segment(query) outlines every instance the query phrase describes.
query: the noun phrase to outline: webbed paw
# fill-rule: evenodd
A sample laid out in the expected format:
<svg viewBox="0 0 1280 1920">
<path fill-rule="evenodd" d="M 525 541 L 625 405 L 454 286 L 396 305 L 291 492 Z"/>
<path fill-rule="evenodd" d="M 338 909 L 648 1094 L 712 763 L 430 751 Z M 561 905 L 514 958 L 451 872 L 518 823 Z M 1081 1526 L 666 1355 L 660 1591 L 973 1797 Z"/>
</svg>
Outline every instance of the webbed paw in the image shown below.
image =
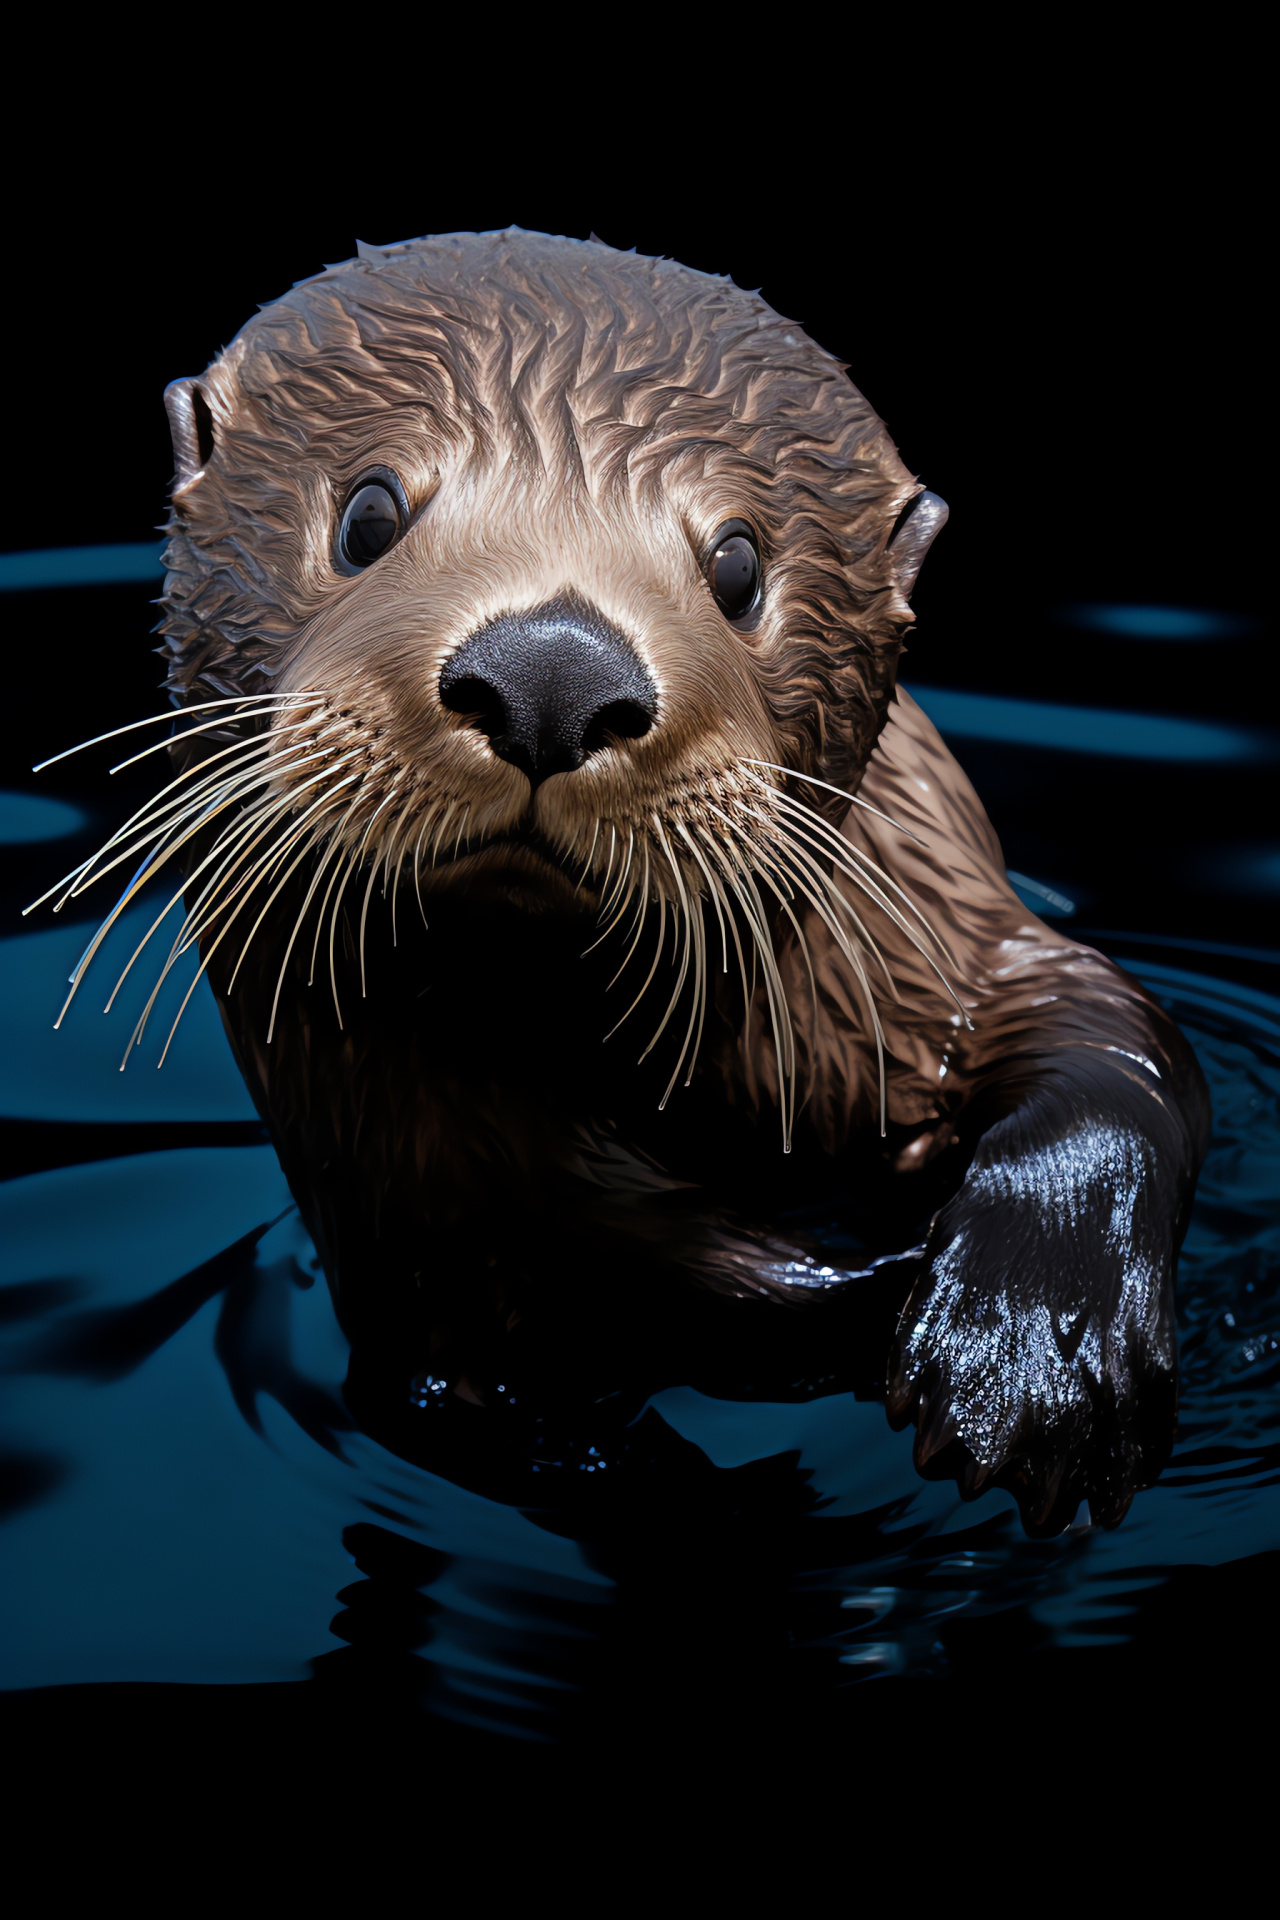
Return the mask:
<svg viewBox="0 0 1280 1920">
<path fill-rule="evenodd" d="M 1173 1221 L 1146 1139 L 1123 1130 L 1084 1129 L 1034 1149 L 1008 1118 L 986 1135 L 963 1189 L 935 1220 L 922 1271 L 902 1315 L 889 1364 L 887 1405 L 895 1427 L 916 1423 L 915 1464 L 930 1477 L 954 1475 L 966 1495 L 999 1484 L 1015 1492 L 1028 1533 L 1050 1535 L 1069 1525 L 1084 1500 L 1096 1524 L 1118 1524 L 1137 1490 L 1157 1478 L 1172 1445 L 1176 1402 L 1176 1345 L 1173 1316 Z"/>
</svg>

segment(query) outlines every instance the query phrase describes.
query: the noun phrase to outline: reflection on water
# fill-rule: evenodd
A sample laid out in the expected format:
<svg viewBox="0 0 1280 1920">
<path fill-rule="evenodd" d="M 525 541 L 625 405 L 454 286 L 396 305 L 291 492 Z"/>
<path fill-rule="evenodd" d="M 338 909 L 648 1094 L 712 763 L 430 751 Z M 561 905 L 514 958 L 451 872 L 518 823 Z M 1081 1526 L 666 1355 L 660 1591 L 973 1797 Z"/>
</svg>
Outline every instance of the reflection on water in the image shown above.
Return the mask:
<svg viewBox="0 0 1280 1920">
<path fill-rule="evenodd" d="M 914 1681 L 913 1700 L 938 1701 L 949 1675 L 988 1687 L 1029 1659 L 1071 1659 L 1091 1701 L 1125 1658 L 1176 1672 L 1269 1653 L 1280 1557 L 1280 1011 L 1258 898 L 1274 896 L 1273 735 L 1204 696 L 1227 679 L 1201 648 L 1248 646 L 1242 617 L 1172 607 L 1061 608 L 1073 649 L 1099 647 L 1082 687 L 1106 687 L 1106 709 L 1061 704 L 1050 683 L 919 688 L 992 811 L 1023 899 L 1146 979 L 1191 1035 L 1212 1087 L 1216 1128 L 1180 1268 L 1181 1425 L 1173 1462 L 1112 1535 L 1083 1526 L 1052 1542 L 1028 1542 L 1004 1492 L 964 1505 L 953 1486 L 916 1476 L 909 1435 L 889 1431 L 872 1362 L 912 1268 L 830 1235 L 831 1267 L 864 1274 L 813 1316 L 822 1338 L 766 1340 L 630 1379 L 574 1413 L 502 1404 L 486 1411 L 440 1395 L 416 1358 L 399 1379 L 358 1380 L 273 1154 L 229 1056 L 211 996 L 196 992 L 162 1073 L 154 1063 L 188 982 L 170 980 L 144 1046 L 118 1071 L 138 1003 L 97 1012 L 148 918 L 129 914 L 61 1035 L 51 1021 L 92 926 L 9 915 L 0 934 L 0 1287 L 0 1687 L 25 1690 L 110 1682 L 213 1683 L 300 1700 L 376 1697 L 425 1714 L 457 1744 L 460 1724 L 539 1744 L 636 1724 L 708 1730 L 782 1707 L 837 1719 Z M 0 821 L 14 888 L 28 900 L 91 848 L 121 797 L 94 785 L 26 791 L 17 767 L 5 774 Z M 159 551 L 153 545 L 0 557 L 0 590 L 151 577 Z M 143 589 L 115 612 L 121 659 L 147 621 Z M 39 598 L 42 633 L 62 596 Z"/>
<path fill-rule="evenodd" d="M 976 1673 L 1011 1649 L 1114 1647 L 1141 1640 L 1157 1596 L 1182 1593 L 1176 1569 L 1224 1567 L 1280 1550 L 1280 1191 L 1280 1000 L 1230 977 L 1228 960 L 1105 941 L 1170 1007 L 1194 1042 L 1212 1086 L 1216 1131 L 1181 1266 L 1182 1396 L 1179 1442 L 1170 1468 L 1113 1535 L 1083 1526 L 1052 1542 L 1028 1542 L 1007 1494 L 964 1504 L 951 1484 L 923 1482 L 868 1384 L 837 1350 L 780 1356 L 776 1366 L 640 1382 L 568 1417 L 504 1404 L 486 1412 L 438 1394 L 408 1367 L 384 1419 L 355 1424 L 342 1395 L 349 1356 L 271 1148 L 262 1142 L 204 990 L 163 1075 L 142 1055 L 118 1074 L 120 1022 L 86 1008 L 66 1036 L 37 1021 L 84 941 L 74 926 L 0 943 L 8 1123 L 24 1174 L 0 1186 L 0 1364 L 7 1374 L 1 1442 L 7 1571 L 0 1589 L 0 1685 L 20 1689 L 92 1681 L 303 1681 L 388 1688 L 436 1717 L 542 1742 L 674 1697 L 721 1714 L 731 1702 L 805 1701 L 828 1710 L 872 1677 Z M 849 1290 L 890 1283 L 892 1261 Z"/>
</svg>

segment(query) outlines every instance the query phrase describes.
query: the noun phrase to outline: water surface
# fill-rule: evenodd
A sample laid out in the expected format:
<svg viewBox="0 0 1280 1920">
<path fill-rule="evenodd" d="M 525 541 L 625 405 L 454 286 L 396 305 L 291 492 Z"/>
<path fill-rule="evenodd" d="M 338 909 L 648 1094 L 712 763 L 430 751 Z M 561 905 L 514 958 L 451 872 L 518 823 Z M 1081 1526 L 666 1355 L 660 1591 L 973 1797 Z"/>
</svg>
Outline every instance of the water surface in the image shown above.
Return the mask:
<svg viewBox="0 0 1280 1920">
<path fill-rule="evenodd" d="M 199 989 L 162 1073 L 143 1054 L 118 1071 L 136 1006 L 101 1017 L 98 983 L 55 1035 L 60 990 L 94 926 L 12 918 L 0 946 L 0 1071 L 7 1178 L 0 1187 L 0 1354 L 4 1580 L 0 1585 L 0 1687 L 348 1685 L 388 1689 L 430 1720 L 526 1742 L 558 1744 L 657 1703 L 803 1702 L 821 1713 L 856 1713 L 860 1688 L 885 1679 L 938 1687 L 1068 1651 L 1110 1673 L 1117 1658 L 1255 1632 L 1280 1587 L 1280 1006 L 1265 919 L 1271 844 L 1237 825 L 1270 747 L 1255 728 L 1147 730 L 1126 760 L 1113 714 L 1090 749 L 1087 713 L 1071 707 L 1055 746 L 1044 702 L 982 718 L 980 696 L 954 694 L 956 748 L 991 803 L 1024 898 L 1091 939 L 1145 981 L 1190 1035 L 1212 1088 L 1215 1130 L 1180 1268 L 1181 1413 L 1173 1461 L 1113 1534 L 1081 1524 L 1054 1542 L 1028 1542 L 1005 1493 L 964 1504 L 950 1484 L 923 1482 L 867 1383 L 851 1379 L 839 1353 L 814 1352 L 785 1379 L 675 1378 L 546 1430 L 437 1399 L 422 1377 L 402 1382 L 406 1443 L 394 1449 L 358 1429 L 342 1396 L 348 1353 L 277 1163 L 230 1060 L 211 998 Z M 13 858 L 42 884 L 83 852 L 96 822 L 85 789 L 48 783 L 43 810 L 20 791 L 6 819 Z M 1088 782 L 1101 814 L 1142 792 L 1150 856 L 1142 869 L 1088 833 L 1061 797 Z M 1178 805 L 1202 781 L 1198 848 L 1177 838 Z M 126 957 L 138 934 L 122 926 L 112 947 Z"/>
</svg>

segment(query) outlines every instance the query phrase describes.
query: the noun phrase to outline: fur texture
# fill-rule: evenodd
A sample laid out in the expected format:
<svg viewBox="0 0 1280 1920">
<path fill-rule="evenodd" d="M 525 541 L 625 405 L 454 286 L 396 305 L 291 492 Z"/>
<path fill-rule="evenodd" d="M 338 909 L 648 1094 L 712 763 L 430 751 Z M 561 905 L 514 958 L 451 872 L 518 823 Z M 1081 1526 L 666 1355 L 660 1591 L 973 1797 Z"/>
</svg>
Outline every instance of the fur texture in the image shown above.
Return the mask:
<svg viewBox="0 0 1280 1920">
<path fill-rule="evenodd" d="M 172 953 L 198 943 L 239 1059 L 324 1258 L 342 1317 L 359 1336 L 423 1341 L 460 1383 L 476 1341 L 517 1327 L 540 1286 L 575 1263 L 622 1293 L 662 1268 L 737 1294 L 795 1295 L 800 1243 L 778 1241 L 767 1215 L 857 1182 L 858 1154 L 889 1152 L 907 1182 L 963 1146 L 891 1359 L 890 1413 L 918 1423 L 921 1466 L 1015 1485 L 1031 1527 L 1061 1526 L 1084 1497 L 1111 1523 L 1164 1458 L 1173 1426 L 1173 1261 L 1205 1136 L 1204 1088 L 1181 1037 L 1133 981 L 1032 918 L 1007 885 L 998 843 L 966 778 L 895 677 L 918 557 L 891 534 L 920 488 L 843 367 L 755 296 L 667 261 L 512 230 L 367 248 L 266 306 L 201 378 L 170 390 L 177 460 L 163 623 L 173 704 L 198 711 L 173 747 L 177 795 L 118 842 L 186 867 L 188 918 Z M 657 691 L 657 723 L 535 786 L 439 695 L 442 668 L 484 625 L 567 603 L 625 635 Z M 409 513 L 397 544 L 362 573 L 343 566 L 335 544 L 344 502 L 371 471 L 395 475 Z M 707 590 L 708 543 L 732 519 L 755 530 L 765 577 L 760 609 L 734 626 Z M 639 1059 L 605 1032 L 644 1019 L 652 1036 Z"/>
</svg>

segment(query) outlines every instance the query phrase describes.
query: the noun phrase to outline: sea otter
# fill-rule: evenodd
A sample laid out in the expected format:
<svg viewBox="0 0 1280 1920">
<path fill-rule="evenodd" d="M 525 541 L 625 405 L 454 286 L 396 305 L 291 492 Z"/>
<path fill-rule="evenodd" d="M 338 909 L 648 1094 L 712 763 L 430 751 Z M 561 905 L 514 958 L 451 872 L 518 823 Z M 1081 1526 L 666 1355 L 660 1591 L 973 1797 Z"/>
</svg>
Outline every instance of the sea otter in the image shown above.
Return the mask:
<svg viewBox="0 0 1280 1920">
<path fill-rule="evenodd" d="M 1065 1527 L 1083 1500 L 1110 1526 L 1168 1456 L 1175 1406 L 1174 1264 L 1206 1138 L 1207 1093 L 1188 1046 L 1140 985 L 1035 919 L 1008 886 L 997 839 L 968 780 L 896 677 L 917 571 L 947 509 L 915 480 L 843 366 L 752 293 L 667 260 L 513 229 L 365 247 L 264 307 L 205 372 L 166 391 L 176 459 L 162 623 L 176 726 L 172 783 L 110 849 L 144 864 L 121 904 L 163 867 L 177 873 L 188 913 L 170 960 L 197 943 L 236 1055 L 322 1257 L 341 1321 L 356 1340 L 387 1342 L 475 1401 L 558 1272 L 625 1300 L 663 1276 L 784 1305 L 838 1280 L 792 1217 L 889 1161 L 906 1184 L 946 1174 L 887 1367 L 889 1417 L 917 1425 L 917 1463 L 945 1461 L 967 1491 L 1009 1484 L 1032 1531 Z"/>
</svg>

